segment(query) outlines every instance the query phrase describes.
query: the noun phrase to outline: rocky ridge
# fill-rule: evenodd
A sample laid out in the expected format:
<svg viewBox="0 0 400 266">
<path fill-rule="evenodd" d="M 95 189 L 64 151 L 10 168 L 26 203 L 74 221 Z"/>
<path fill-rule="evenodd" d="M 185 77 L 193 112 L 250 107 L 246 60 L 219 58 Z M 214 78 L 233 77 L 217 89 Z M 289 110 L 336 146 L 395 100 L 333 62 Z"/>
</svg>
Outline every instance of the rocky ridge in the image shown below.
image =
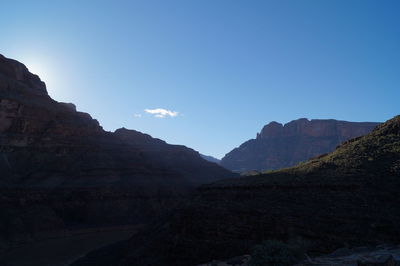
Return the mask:
<svg viewBox="0 0 400 266">
<path fill-rule="evenodd" d="M 221 165 L 234 171 L 239 172 L 271 170 L 289 167 L 316 156 L 333 151 L 337 145 L 349 139 L 367 134 L 380 123 L 368 122 L 352 122 L 333 120 L 334 119 L 327 120 L 317 119 L 309 120 L 305 118 L 301 118 L 290 122 L 284 125 L 276 122 L 272 122 L 265 126 L 257 135 L 256 139 L 249 140 L 227 154 L 221 161 Z"/>
</svg>

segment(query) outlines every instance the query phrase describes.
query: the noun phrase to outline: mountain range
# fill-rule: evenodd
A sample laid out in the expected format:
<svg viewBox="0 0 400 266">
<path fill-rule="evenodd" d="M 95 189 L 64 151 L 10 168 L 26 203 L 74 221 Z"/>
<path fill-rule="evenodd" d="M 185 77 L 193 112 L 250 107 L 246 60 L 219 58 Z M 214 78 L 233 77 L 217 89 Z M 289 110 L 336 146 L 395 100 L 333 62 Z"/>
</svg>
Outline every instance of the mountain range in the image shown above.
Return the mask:
<svg viewBox="0 0 400 266">
<path fill-rule="evenodd" d="M 219 181 L 199 187 L 188 203 L 172 212 L 129 240 L 115 244 L 93 252 L 72 265 L 196 265 L 218 259 L 225 259 L 249 253 L 253 246 L 265 240 L 274 239 L 300 247 L 303 254 L 313 255 L 331 252 L 339 247 L 348 246 L 365 246 L 383 243 L 399 244 L 400 234 L 398 226 L 400 222 L 400 199 L 398 195 L 400 188 L 400 115 L 377 127 L 369 134 L 349 140 L 341 144 L 332 152 L 312 159 L 293 167 L 257 175 Z"/>
<path fill-rule="evenodd" d="M 252 139 L 247 141 L 224 156 L 221 161 L 221 165 L 228 169 L 236 172 L 240 172 L 273 170 L 292 166 L 316 156 L 333 151 L 336 146 L 349 139 L 364 135 L 371 131 L 380 123 L 372 122 L 354 122 L 340 121 L 332 119 L 327 120 L 319 119 L 309 120 L 305 118 L 301 118 L 290 122 L 284 125 L 276 122 L 272 122 L 263 127 L 260 133 L 257 133 L 256 139 Z"/>
<path fill-rule="evenodd" d="M 136 225 L 145 226 L 143 230 L 126 240 L 93 251 L 72 265 L 179 265 L 195 265 L 218 259 L 225 259 L 249 253 L 253 246 L 265 240 L 274 239 L 299 246 L 304 253 L 313 254 L 328 253 L 343 246 L 395 243 L 400 239 L 400 201 L 398 194 L 400 187 L 400 115 L 384 123 L 357 123 L 333 120 L 317 120 L 299 119 L 284 125 L 274 122 L 265 126 L 255 140 L 250 140 L 226 155 L 221 162 L 223 166 L 236 171 L 282 169 L 240 177 L 219 165 L 217 160 L 181 145 L 172 145 L 135 130 L 120 128 L 113 132 L 106 131 L 89 114 L 77 111 L 75 105 L 55 101 L 48 95 L 46 85 L 21 63 L 0 55 L 0 205 L 0 254 L 22 243 L 83 232 Z"/>
</svg>

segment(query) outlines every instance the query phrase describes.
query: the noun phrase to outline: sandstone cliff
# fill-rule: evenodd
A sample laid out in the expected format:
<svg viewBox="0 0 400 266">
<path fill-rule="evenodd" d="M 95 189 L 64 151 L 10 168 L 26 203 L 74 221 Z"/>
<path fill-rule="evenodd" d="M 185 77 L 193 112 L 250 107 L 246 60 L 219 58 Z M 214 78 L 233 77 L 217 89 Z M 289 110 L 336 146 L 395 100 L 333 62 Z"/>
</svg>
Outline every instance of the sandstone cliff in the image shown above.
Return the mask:
<svg viewBox="0 0 400 266">
<path fill-rule="evenodd" d="M 284 125 L 276 122 L 272 122 L 265 126 L 257 135 L 256 139 L 249 140 L 227 154 L 221 161 L 221 165 L 231 170 L 238 172 L 243 172 L 255 170 L 260 171 L 278 169 L 293 166 L 300 162 L 305 161 L 318 155 L 333 151 L 337 145 L 349 139 L 367 134 L 375 127 L 380 124 L 371 122 L 352 122 L 332 120 L 322 120 L 316 119 L 310 120 L 304 118 L 292 121 Z"/>
</svg>

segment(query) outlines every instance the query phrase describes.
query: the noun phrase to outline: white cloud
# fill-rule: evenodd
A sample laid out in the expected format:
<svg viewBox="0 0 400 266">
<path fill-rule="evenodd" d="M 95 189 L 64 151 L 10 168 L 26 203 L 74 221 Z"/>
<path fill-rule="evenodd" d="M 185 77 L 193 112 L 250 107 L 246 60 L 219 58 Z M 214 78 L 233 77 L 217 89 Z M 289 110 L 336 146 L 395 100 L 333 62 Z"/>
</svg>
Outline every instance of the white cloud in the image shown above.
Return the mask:
<svg viewBox="0 0 400 266">
<path fill-rule="evenodd" d="M 142 114 L 137 114 L 139 113 L 133 115 L 135 116 L 133 117 L 140 118 L 142 117 Z"/>
<path fill-rule="evenodd" d="M 161 108 L 157 108 L 155 109 L 147 109 L 143 110 L 147 113 L 152 114 L 156 117 L 159 118 L 165 118 L 167 116 L 174 117 L 178 116 L 179 113 L 175 111 L 168 110 Z"/>
</svg>

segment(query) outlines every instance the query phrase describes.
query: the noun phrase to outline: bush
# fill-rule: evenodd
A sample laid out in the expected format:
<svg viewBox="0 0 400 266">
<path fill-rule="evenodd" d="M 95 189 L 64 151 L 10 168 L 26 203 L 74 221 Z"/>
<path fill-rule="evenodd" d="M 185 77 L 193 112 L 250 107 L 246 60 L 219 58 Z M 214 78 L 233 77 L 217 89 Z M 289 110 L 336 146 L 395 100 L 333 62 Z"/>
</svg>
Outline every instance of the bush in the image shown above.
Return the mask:
<svg viewBox="0 0 400 266">
<path fill-rule="evenodd" d="M 251 259 L 249 263 L 250 266 L 288 266 L 292 265 L 297 262 L 293 251 L 285 244 L 281 242 L 273 240 L 268 240 L 259 245 L 257 245 L 253 248 L 252 255 Z"/>
</svg>

